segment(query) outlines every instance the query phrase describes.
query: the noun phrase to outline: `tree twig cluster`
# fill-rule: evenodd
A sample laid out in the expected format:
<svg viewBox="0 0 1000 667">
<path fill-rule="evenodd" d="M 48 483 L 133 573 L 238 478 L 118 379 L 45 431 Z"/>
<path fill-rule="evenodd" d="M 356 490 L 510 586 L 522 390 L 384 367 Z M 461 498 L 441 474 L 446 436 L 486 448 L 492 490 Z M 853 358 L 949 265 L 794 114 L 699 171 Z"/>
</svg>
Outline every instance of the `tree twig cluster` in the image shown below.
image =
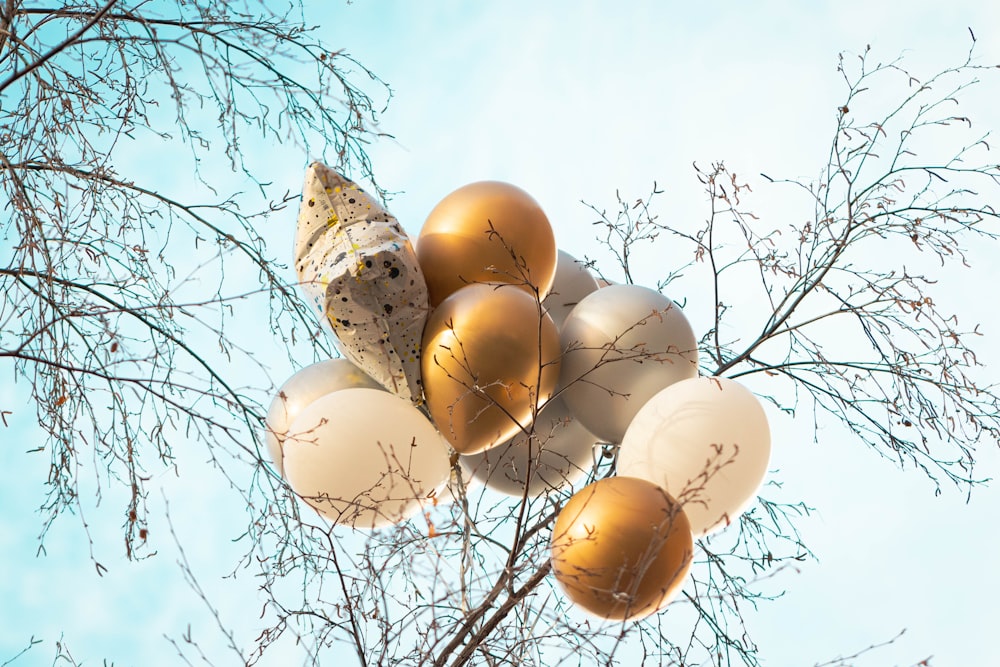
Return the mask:
<svg viewBox="0 0 1000 667">
<path fill-rule="evenodd" d="M 126 494 L 123 523 L 127 556 L 145 557 L 149 468 L 169 466 L 177 439 L 199 442 L 248 507 L 245 560 L 234 567 L 257 574 L 267 628 L 247 647 L 225 630 L 226 641 L 245 664 L 262 664 L 278 646 L 298 645 L 307 665 L 351 653 L 364 665 L 762 664 L 743 618 L 769 596 L 763 585 L 812 555 L 797 529 L 809 507 L 772 496 L 776 483 L 726 532 L 699 541 L 686 594 L 665 612 L 640 622 L 598 622 L 573 609 L 550 575 L 550 529 L 571 490 L 555 487 L 537 497 L 505 498 L 469 483 L 457 461 L 450 487 L 423 515 L 390 529 L 358 534 L 332 526 L 305 508 L 275 473 L 258 443 L 266 392 L 246 381 L 246 366 L 265 372 L 240 341 L 231 308 L 247 300 L 266 300 L 274 337 L 310 343 L 318 356 L 333 354 L 294 287 L 284 280 L 258 228 L 269 215 L 286 215 L 287 195 L 268 201 L 269 183 L 248 163 L 243 147 L 251 136 L 327 146 L 334 164 L 371 178 L 365 144 L 377 135 L 377 104 L 365 88 L 388 89 L 359 63 L 316 42 L 293 9 L 280 14 L 254 2 L 58 3 L 50 8 L 6 0 L 0 15 L 0 181 L 9 201 L 0 220 L 8 241 L 0 268 L 0 352 L 30 388 L 51 461 L 46 521 L 80 505 L 80 477 L 87 469 Z M 974 346 L 977 328 L 960 322 L 935 290 L 934 266 L 963 266 L 969 244 L 997 242 L 1000 169 L 984 134 L 960 111 L 962 96 L 988 71 L 972 57 L 931 77 L 914 77 L 899 60 L 879 64 L 868 51 L 840 60 L 845 93 L 817 179 L 740 178 L 720 162 L 695 169 L 709 211 L 701 224 L 674 227 L 656 217 L 661 188 L 635 201 L 618 196 L 611 209 L 590 205 L 607 262 L 590 262 L 607 279 L 650 284 L 682 295 L 685 284 L 711 295 L 711 325 L 700 341 L 702 374 L 741 379 L 779 409 L 818 426 L 832 418 L 881 455 L 967 490 L 976 485 L 976 448 L 996 445 L 1000 429 L 1000 392 L 980 374 Z M 157 173 L 121 173 L 117 156 L 147 145 L 184 149 L 196 197 Z M 752 213 L 752 187 L 782 191 L 802 206 L 794 225 L 776 225 Z M 201 166 L 218 154 L 251 184 L 252 193 L 219 194 L 214 173 Z M 638 247 L 669 242 L 676 259 L 657 276 L 635 259 Z M 595 443 L 590 481 L 614 474 L 614 445 Z M 924 136 L 942 130 L 955 132 L 957 148 L 944 155 L 926 152 Z M 181 550 L 185 577 L 211 606 Z M 173 640 L 179 655 L 200 650 L 191 638 Z M 868 102 L 873 90 L 897 95 L 887 106 Z M 544 447 L 547 435 L 527 428 L 533 446 Z"/>
</svg>

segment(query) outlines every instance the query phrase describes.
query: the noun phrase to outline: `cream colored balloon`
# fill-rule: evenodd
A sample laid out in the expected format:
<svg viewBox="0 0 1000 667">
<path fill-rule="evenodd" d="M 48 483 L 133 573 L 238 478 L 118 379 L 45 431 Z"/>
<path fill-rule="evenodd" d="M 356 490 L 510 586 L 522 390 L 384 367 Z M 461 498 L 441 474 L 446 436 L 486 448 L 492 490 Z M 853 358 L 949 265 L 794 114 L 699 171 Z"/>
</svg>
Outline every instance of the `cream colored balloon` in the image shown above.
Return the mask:
<svg viewBox="0 0 1000 667">
<path fill-rule="evenodd" d="M 326 395 L 306 407 L 291 424 L 284 445 L 285 475 L 292 489 L 309 504 L 334 523 L 361 528 L 373 528 L 397 523 L 418 512 L 423 506 L 433 504 L 432 498 L 441 493 L 448 481 L 450 472 L 449 450 L 446 443 L 428 419 L 408 401 L 385 391 L 367 388 L 348 388 Z"/>
<path fill-rule="evenodd" d="M 560 377 L 561 394 L 573 415 L 592 433 L 610 442 L 619 443 L 632 419 L 646 401 L 662 389 L 678 381 L 696 376 L 698 366 L 697 345 L 692 328 L 678 306 L 660 292 L 638 285 L 611 285 L 588 294 L 571 312 L 562 327 L 561 342 L 564 353 Z"/>
<path fill-rule="evenodd" d="M 598 282 L 583 263 L 565 251 L 559 250 L 555 276 L 551 290 L 543 302 L 543 306 L 556 324 L 560 329 L 573 308 L 586 296 L 599 288 Z"/>
<path fill-rule="evenodd" d="M 265 442 L 270 456 L 279 474 L 283 476 L 283 461 L 282 444 L 291 423 L 306 407 L 316 400 L 328 394 L 342 389 L 364 387 L 375 389 L 382 389 L 379 384 L 346 359 L 336 358 L 315 363 L 300 370 L 290 377 L 279 389 L 270 406 L 265 422 Z"/>
<path fill-rule="evenodd" d="M 534 434 L 530 439 L 522 433 L 507 443 L 480 453 L 459 457 L 463 469 L 490 488 L 515 497 L 523 497 L 527 482 L 528 494 L 532 498 L 552 489 L 567 489 L 587 476 L 593 468 L 596 437 L 590 433 L 570 414 L 563 401 L 559 397 L 549 400 L 539 413 L 534 423 Z"/>
<path fill-rule="evenodd" d="M 621 444 L 617 465 L 618 475 L 642 478 L 659 485 L 682 504 L 697 537 L 723 529 L 737 519 L 755 497 L 766 475 L 771 450 L 770 433 L 766 415 L 758 399 L 747 389 L 735 381 L 723 378 L 701 377 L 678 382 L 661 391 L 647 402 L 634 418 Z"/>
</svg>

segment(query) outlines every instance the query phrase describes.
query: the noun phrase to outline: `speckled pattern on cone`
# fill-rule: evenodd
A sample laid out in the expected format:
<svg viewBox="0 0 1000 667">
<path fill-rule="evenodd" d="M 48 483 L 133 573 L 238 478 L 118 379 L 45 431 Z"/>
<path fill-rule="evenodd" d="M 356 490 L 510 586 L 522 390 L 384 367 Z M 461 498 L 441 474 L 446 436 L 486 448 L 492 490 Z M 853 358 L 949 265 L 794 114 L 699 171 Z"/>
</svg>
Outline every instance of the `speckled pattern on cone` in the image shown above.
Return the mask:
<svg viewBox="0 0 1000 667">
<path fill-rule="evenodd" d="M 301 286 L 332 330 L 342 354 L 390 391 L 417 404 L 421 403 L 420 354 L 421 336 L 428 312 L 427 287 L 408 236 L 396 219 L 373 198 L 349 180 L 317 161 L 307 168 L 295 242 L 295 266 Z"/>
</svg>

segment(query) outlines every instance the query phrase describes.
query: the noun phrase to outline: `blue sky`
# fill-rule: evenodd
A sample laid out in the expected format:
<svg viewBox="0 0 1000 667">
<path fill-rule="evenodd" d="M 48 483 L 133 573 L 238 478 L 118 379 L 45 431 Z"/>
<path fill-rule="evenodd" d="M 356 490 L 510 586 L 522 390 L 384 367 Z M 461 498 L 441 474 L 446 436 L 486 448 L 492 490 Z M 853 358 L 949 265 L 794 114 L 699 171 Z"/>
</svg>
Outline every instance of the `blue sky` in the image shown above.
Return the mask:
<svg viewBox="0 0 1000 667">
<path fill-rule="evenodd" d="M 784 223 L 799 214 L 756 174 L 812 178 L 823 164 L 843 87 L 835 70 L 837 53 L 871 46 L 882 60 L 904 55 L 916 72 L 928 73 L 962 59 L 973 27 L 981 61 L 1000 63 L 1000 4 L 985 2 L 849 2 L 716 3 L 709 8 L 680 3 L 532 2 L 356 2 L 348 6 L 314 3 L 310 16 L 331 46 L 345 49 L 387 81 L 396 94 L 380 123 L 394 138 L 371 147 L 372 161 L 383 186 L 396 193 L 389 207 L 413 236 L 436 201 L 461 184 L 487 178 L 511 181 L 531 193 L 546 209 L 561 247 L 576 256 L 594 251 L 589 212 L 579 200 L 610 207 L 618 188 L 628 198 L 644 195 L 654 181 L 667 190 L 659 200 L 660 214 L 679 223 L 704 218 L 703 197 L 690 165 L 723 159 L 754 186 L 752 205 Z M 857 650 L 907 631 L 894 645 L 874 654 L 869 664 L 910 665 L 933 654 L 935 665 L 989 664 L 996 659 L 993 622 L 999 616 L 1000 584 L 994 570 L 1000 549 L 994 526 L 1000 495 L 995 486 L 966 498 L 948 488 L 940 498 L 915 470 L 900 471 L 829 426 L 814 443 L 809 427 L 774 415 L 774 468 L 787 497 L 803 499 L 818 511 L 803 524 L 807 543 L 820 558 L 779 579 L 788 594 L 749 616 L 767 665 L 801 665 Z M 3 369 L 0 406 L 14 412 L 3 434 L 3 463 L 0 467 L 0 599 L 0 665 L 35 636 L 46 641 L 15 664 L 49 664 L 61 632 L 75 659 L 98 665 L 104 656 L 120 665 L 176 664 L 180 658 L 163 635 L 179 640 L 190 624 L 220 665 L 234 660 L 211 629 L 212 618 L 181 576 L 174 540 L 161 528 L 154 537 L 159 556 L 137 564 L 125 562 L 115 504 L 108 502 L 87 519 L 107 575 L 97 578 L 79 522 L 63 519 L 46 542 L 47 556 L 35 557 L 45 461 L 23 452 L 37 445 L 24 389 Z M 178 448 L 188 476 L 158 476 L 188 560 L 223 618 L 244 644 L 254 638 L 259 602 L 252 577 L 222 579 L 235 568 L 241 551 L 230 542 L 240 531 L 244 513 L 199 452 Z M 960 314 L 983 324 L 982 359 L 989 369 L 1000 368 L 1000 319 L 968 285 L 1000 283 L 995 251 L 974 251 L 975 269 L 940 277 Z M 296 192 L 310 156 L 295 148 L 261 147 L 274 164 L 272 178 Z M 294 212 L 268 219 L 268 237 L 291 254 Z M 969 101 L 980 128 L 1000 128 L 1000 113 L 986 94 Z M 981 475 L 1000 475 L 997 453 L 983 451 Z M 273 372 L 278 383 L 288 371 L 276 357 Z M 997 98 L 995 76 L 981 87 Z M 669 295 L 695 303 L 699 294 Z"/>
</svg>

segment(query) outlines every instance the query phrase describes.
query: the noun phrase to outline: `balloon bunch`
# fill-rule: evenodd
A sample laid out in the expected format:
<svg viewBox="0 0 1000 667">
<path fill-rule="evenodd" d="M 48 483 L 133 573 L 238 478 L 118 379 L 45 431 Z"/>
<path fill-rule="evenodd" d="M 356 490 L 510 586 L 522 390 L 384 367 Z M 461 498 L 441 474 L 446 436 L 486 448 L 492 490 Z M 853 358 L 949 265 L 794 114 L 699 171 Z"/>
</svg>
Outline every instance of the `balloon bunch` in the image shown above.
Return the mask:
<svg viewBox="0 0 1000 667">
<path fill-rule="evenodd" d="M 318 162 L 307 171 L 296 241 L 295 264 L 301 284 L 332 331 L 343 357 L 306 367 L 282 385 L 267 416 L 267 447 L 278 469 L 298 496 L 330 520 L 360 529 L 400 523 L 437 498 L 449 481 L 452 461 L 496 491 L 523 498 L 558 490 L 567 492 L 598 469 L 594 453 L 617 448 L 617 471 L 573 493 L 555 521 L 551 541 L 553 573 L 571 600 L 598 616 L 616 619 L 641 618 L 665 607 L 680 589 L 693 557 L 693 539 L 724 528 L 752 501 L 766 473 L 771 441 L 764 411 L 752 393 L 731 379 L 699 376 L 696 338 L 680 307 L 658 291 L 635 285 L 600 285 L 583 264 L 557 248 L 551 227 L 539 204 L 520 188 L 500 182 L 471 183 L 450 194 L 429 213 L 415 248 L 395 218 L 355 184 Z"/>
</svg>

